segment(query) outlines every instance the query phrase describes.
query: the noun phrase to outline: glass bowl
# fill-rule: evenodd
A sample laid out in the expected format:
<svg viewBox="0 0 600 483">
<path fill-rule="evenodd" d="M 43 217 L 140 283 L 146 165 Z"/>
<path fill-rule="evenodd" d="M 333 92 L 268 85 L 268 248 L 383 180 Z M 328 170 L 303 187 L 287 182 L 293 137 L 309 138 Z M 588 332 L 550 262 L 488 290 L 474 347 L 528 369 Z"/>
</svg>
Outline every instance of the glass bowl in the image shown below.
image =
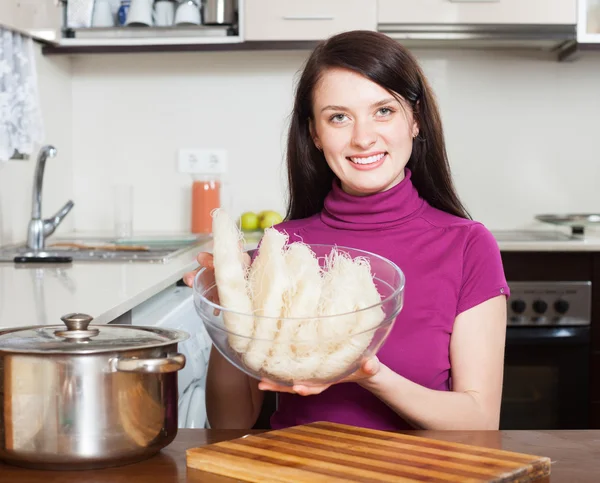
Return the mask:
<svg viewBox="0 0 600 483">
<path fill-rule="evenodd" d="M 267 380 L 284 386 L 329 384 L 338 381 L 359 369 L 364 359 L 376 354 L 387 338 L 403 306 L 404 296 L 405 276 L 396 264 L 378 255 L 365 251 L 340 246 L 314 244 L 309 246 L 317 257 L 322 268 L 333 248 L 354 258 L 360 257 L 368 260 L 375 285 L 381 297 L 381 303 L 348 313 L 309 318 L 283 318 L 260 316 L 232 311 L 219 305 L 218 292 L 213 269 L 203 268 L 196 274 L 193 285 L 193 292 L 195 308 L 217 350 L 232 364 L 253 378 Z M 261 334 L 273 332 L 274 336 L 258 338 L 244 336 L 227 328 L 241 325 L 255 328 L 260 324 L 269 324 L 274 330 L 261 330 Z M 256 249 L 246 251 L 252 260 L 258 254 Z"/>
</svg>

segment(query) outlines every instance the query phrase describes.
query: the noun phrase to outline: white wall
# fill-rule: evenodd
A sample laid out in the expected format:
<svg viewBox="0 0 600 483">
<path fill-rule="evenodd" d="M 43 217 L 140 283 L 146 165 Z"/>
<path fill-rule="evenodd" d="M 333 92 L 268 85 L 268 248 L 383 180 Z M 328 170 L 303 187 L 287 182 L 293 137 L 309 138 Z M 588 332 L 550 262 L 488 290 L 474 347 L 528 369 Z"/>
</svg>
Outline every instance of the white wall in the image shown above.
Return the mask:
<svg viewBox="0 0 600 483">
<path fill-rule="evenodd" d="M 122 178 L 136 185 L 134 230 L 187 230 L 189 226 L 189 178 L 176 172 L 176 152 L 179 147 L 221 147 L 229 150 L 229 179 L 235 196 L 232 210 L 283 208 L 284 173 L 282 169 L 283 150 L 295 76 L 307 52 L 234 52 L 230 53 L 186 53 L 77 56 L 73 62 L 73 146 L 77 228 L 83 230 L 112 229 L 111 183 Z M 545 57 L 516 52 L 438 51 L 417 51 L 438 95 L 446 130 L 449 153 L 458 188 L 473 215 L 494 229 L 529 226 L 535 213 L 565 211 L 600 211 L 598 133 L 600 129 L 600 54 L 591 54 L 574 63 L 559 63 Z"/>
<path fill-rule="evenodd" d="M 45 133 L 43 144 L 52 144 L 57 148 L 58 154 L 56 158 L 48 160 L 44 176 L 42 213 L 44 217 L 52 216 L 73 194 L 72 171 L 72 117 L 71 66 L 68 58 L 42 56 L 39 44 L 35 44 L 35 51 L 39 90 Z M 26 161 L 11 161 L 0 165 L 0 244 L 24 241 L 26 232 L 31 213 L 32 190 L 37 151 Z M 60 233 L 72 230 L 75 224 L 72 211 L 55 232 Z"/>
<path fill-rule="evenodd" d="M 74 119 L 75 193 L 81 205 L 76 215 L 77 228 L 84 230 L 110 230 L 112 226 L 111 184 L 119 180 L 134 182 L 135 198 L 134 231 L 189 230 L 190 194 L 191 177 L 176 170 L 178 148 L 195 147 L 223 148 L 227 150 L 229 168 L 227 179 L 234 204 L 230 208 L 235 212 L 245 209 L 283 209 L 282 175 L 281 165 L 286 121 L 292 101 L 292 77 L 306 53 L 283 52 L 279 53 L 198 53 L 78 57 L 74 59 L 73 95 Z"/>
</svg>

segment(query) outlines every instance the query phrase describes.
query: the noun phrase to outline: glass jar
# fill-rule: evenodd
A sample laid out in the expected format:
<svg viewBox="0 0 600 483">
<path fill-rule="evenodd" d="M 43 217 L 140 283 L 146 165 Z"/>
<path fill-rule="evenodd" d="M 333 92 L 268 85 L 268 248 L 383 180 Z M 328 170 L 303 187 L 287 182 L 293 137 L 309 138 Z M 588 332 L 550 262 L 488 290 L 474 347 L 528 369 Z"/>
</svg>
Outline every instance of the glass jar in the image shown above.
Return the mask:
<svg viewBox="0 0 600 483">
<path fill-rule="evenodd" d="M 212 233 L 212 211 L 221 206 L 221 188 L 222 184 L 220 178 L 215 175 L 207 175 L 203 176 L 195 176 L 192 185 L 191 232 L 197 234 L 208 234 Z"/>
</svg>

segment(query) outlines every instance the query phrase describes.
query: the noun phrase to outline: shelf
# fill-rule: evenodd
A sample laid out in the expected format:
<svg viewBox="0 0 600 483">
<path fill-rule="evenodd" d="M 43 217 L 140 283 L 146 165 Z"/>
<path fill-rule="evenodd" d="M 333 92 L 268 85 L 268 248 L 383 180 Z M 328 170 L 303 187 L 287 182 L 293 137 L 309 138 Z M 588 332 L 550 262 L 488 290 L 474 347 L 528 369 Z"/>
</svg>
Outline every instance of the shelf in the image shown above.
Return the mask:
<svg viewBox="0 0 600 483">
<path fill-rule="evenodd" d="M 147 46 L 182 45 L 209 44 L 226 44 L 243 42 L 241 38 L 237 36 L 205 37 L 179 37 L 136 38 L 67 38 L 60 41 L 58 47 L 124 47 Z"/>
<path fill-rule="evenodd" d="M 241 42 L 237 27 L 229 25 L 213 26 L 200 25 L 195 26 L 145 27 L 127 27 L 89 28 L 67 29 L 59 41 L 59 45 L 74 46 L 111 46 L 134 45 L 161 45 L 211 43 L 224 43 Z"/>
<path fill-rule="evenodd" d="M 206 41 L 202 42 L 192 42 L 188 39 L 178 38 L 176 42 L 166 43 L 149 42 L 133 44 L 129 42 L 118 44 L 103 44 L 94 42 L 78 43 L 62 43 L 58 45 L 46 44 L 42 49 L 43 55 L 57 55 L 119 53 L 188 52 L 234 51 L 261 51 L 284 50 L 311 50 L 317 45 L 318 41 L 241 41 L 237 37 L 235 41 L 221 42 Z"/>
</svg>

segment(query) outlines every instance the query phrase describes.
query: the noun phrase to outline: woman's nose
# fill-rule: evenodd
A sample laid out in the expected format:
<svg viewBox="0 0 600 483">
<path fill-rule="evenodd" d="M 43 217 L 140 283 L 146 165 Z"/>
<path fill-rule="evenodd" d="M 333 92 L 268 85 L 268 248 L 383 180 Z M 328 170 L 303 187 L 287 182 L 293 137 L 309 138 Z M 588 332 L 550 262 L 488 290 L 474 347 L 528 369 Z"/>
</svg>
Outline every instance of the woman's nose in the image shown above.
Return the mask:
<svg viewBox="0 0 600 483">
<path fill-rule="evenodd" d="M 353 137 L 352 141 L 354 145 L 361 149 L 368 149 L 376 143 L 377 139 L 377 133 L 372 124 L 366 121 L 361 122 L 356 122 L 354 126 L 353 133 Z"/>
</svg>

